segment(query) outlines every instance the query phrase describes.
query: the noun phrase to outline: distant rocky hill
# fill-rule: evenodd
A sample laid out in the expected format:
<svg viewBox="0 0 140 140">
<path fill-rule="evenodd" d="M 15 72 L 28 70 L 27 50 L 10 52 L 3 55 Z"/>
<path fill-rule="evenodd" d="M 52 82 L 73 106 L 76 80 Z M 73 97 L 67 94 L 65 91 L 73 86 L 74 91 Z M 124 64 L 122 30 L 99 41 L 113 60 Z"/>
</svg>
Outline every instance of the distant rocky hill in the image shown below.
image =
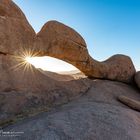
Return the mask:
<svg viewBox="0 0 140 140">
<path fill-rule="evenodd" d="M 86 77 L 83 73 L 79 71 L 74 71 L 76 70 L 72 71 L 62 72 L 54 73 L 56 72 L 45 71 L 41 69 L 38 69 L 40 72 L 49 77 L 57 81 L 69 81 L 83 78 L 87 78 Z"/>
</svg>

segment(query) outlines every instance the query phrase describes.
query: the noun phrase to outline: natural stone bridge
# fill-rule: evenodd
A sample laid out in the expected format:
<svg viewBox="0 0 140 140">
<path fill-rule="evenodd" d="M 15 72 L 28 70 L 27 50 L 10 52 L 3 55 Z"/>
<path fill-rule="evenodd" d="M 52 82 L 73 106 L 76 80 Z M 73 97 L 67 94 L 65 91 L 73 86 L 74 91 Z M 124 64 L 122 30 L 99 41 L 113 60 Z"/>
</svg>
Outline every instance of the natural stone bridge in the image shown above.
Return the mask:
<svg viewBox="0 0 140 140">
<path fill-rule="evenodd" d="M 33 84 L 32 78 L 32 74 L 25 72 L 23 77 L 21 74 L 24 68 L 21 68 L 16 71 L 13 69 L 14 65 L 18 65 L 19 61 L 17 61 L 17 58 L 22 57 L 25 53 L 29 52 L 33 55 L 40 56 L 49 56 L 57 58 L 65 61 L 73 65 L 83 72 L 86 76 L 93 78 L 97 78 L 114 80 L 129 83 L 131 82 L 135 73 L 135 69 L 131 60 L 129 57 L 122 55 L 116 55 L 103 62 L 99 62 L 95 60 L 89 55 L 86 44 L 84 40 L 76 31 L 69 27 L 63 24 L 56 21 L 50 21 L 45 24 L 39 33 L 36 34 L 28 22 L 26 18 L 20 9 L 10 0 L 1 0 L 0 3 L 0 59 L 1 63 L 0 70 L 1 74 L 0 79 L 0 86 L 1 90 L 9 86 L 14 85 L 19 88 L 22 84 L 23 88 L 25 85 L 28 86 Z M 44 79 L 44 87 L 46 82 L 43 76 L 40 77 L 40 74 L 37 72 L 36 76 L 43 82 Z"/>
</svg>

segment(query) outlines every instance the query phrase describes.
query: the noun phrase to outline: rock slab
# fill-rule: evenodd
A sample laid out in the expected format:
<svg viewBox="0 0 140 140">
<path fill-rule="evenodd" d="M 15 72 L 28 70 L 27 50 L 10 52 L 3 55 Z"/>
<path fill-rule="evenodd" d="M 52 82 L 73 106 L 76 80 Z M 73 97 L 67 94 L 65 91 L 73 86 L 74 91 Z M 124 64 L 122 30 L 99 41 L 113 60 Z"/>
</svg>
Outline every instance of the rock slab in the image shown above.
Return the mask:
<svg viewBox="0 0 140 140">
<path fill-rule="evenodd" d="M 3 130 L 6 131 L 20 131 L 25 133 L 18 137 L 14 137 L 15 140 L 24 140 L 28 139 L 41 140 L 39 139 L 46 140 L 95 140 L 139 140 L 140 136 L 139 129 L 140 131 L 140 123 L 139 119 L 140 117 L 140 113 L 131 109 L 117 101 L 116 97 L 123 95 L 127 96 L 131 98 L 135 98 L 140 99 L 139 92 L 132 87 L 123 83 L 106 81 L 104 80 L 96 80 L 92 82 L 92 86 L 88 92 L 79 98 L 74 100 L 67 104 L 57 107 L 50 112 L 43 113 L 34 117 L 24 120 L 18 123 L 8 127 Z"/>
</svg>

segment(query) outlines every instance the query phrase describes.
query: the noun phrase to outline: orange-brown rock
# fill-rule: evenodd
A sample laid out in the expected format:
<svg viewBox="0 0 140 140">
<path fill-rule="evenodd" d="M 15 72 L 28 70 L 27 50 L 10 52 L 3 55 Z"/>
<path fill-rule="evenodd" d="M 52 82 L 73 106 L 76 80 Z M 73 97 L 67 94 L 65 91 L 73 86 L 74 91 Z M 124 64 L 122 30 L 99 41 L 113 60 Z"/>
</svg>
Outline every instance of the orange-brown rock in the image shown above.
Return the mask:
<svg viewBox="0 0 140 140">
<path fill-rule="evenodd" d="M 31 26 L 29 24 L 21 10 L 10 0 L 1 0 L 0 3 L 0 74 L 1 72 L 0 79 L 0 91 L 13 91 L 11 90 L 19 91 L 23 90 L 26 91 L 39 92 L 37 91 L 48 90 L 52 89 L 57 86 L 56 82 L 48 77 L 43 77 L 45 76 L 38 71 L 38 70 L 26 63 L 25 64 L 24 56 L 32 47 L 34 36 L 35 38 L 35 33 Z M 28 68 L 24 67 L 28 65 Z"/>
<path fill-rule="evenodd" d="M 0 0 L 0 52 L 2 52 L 10 54 L 16 54 L 14 55 L 21 54 L 23 50 L 24 51 L 32 47 L 33 40 L 35 36 L 35 32 L 34 31 L 26 19 L 26 18 L 21 10 L 10 0 Z"/>
<path fill-rule="evenodd" d="M 73 80 L 68 82 L 56 81 L 44 75 L 39 71 L 29 64 L 30 69 L 26 69 L 26 65 L 23 65 L 25 54 L 30 51 L 39 56 L 49 55 L 66 61 L 74 65 L 90 77 L 94 77 L 115 80 L 125 82 L 130 82 L 135 72 L 135 69 L 130 58 L 122 55 L 116 55 L 103 62 L 99 62 L 93 59 L 89 54 L 84 40 L 76 31 L 58 22 L 54 21 L 48 22 L 37 35 L 29 24 L 21 10 L 10 0 L 0 0 L 0 78 L 0 126 L 16 121 L 15 117 L 19 119 L 36 114 L 54 106 L 59 104 L 67 103 L 74 98 L 74 100 L 70 104 L 66 104 L 55 109 L 51 112 L 47 112 L 43 115 L 37 115 L 34 119 L 26 120 L 17 125 L 13 125 L 10 129 L 5 127 L 4 131 L 9 131 L 16 132 L 14 131 L 26 132 L 18 139 L 41 139 L 42 137 L 45 139 L 54 139 L 54 137 L 60 139 L 68 139 L 72 138 L 77 139 L 92 139 L 93 137 L 96 139 L 118 139 L 122 140 L 129 139 L 139 139 L 140 135 L 139 131 L 140 127 L 139 114 L 127 108 L 116 100 L 116 96 L 124 95 L 126 96 L 133 96 L 139 101 L 139 92 L 129 85 L 122 83 L 104 80 L 93 80 L 87 79 Z M 134 107 L 139 107 L 137 102 L 133 102 Z M 41 131 L 45 132 L 43 136 Z M 11 128 L 15 126 L 17 128 Z"/>
<path fill-rule="evenodd" d="M 10 0 L 0 0 L 0 73 L 1 71 L 0 80 L 0 89 L 1 91 L 11 89 L 16 89 L 27 86 L 25 88 L 30 87 L 29 81 L 32 84 L 31 80 L 33 77 L 31 73 L 27 73 L 27 71 L 26 70 L 24 74 L 24 67 L 19 67 L 19 65 L 23 64 L 24 60 L 23 54 L 24 55 L 25 54 L 25 50 L 27 50 L 31 47 L 33 46 L 33 41 L 35 34 L 34 30 L 32 28 L 29 24 L 21 10 Z"/>
<path fill-rule="evenodd" d="M 26 63 L 24 59 L 26 55 L 32 54 L 33 46 L 34 40 L 36 35 L 34 31 L 28 22 L 26 18 L 20 9 L 10 0 L 0 0 L 0 74 L 1 72 L 0 79 L 0 91 L 11 91 L 13 90 L 19 92 L 17 91 L 36 92 L 45 92 L 56 89 L 62 88 L 61 85 L 64 85 L 65 89 L 67 88 L 66 83 L 65 85 L 60 82 L 58 82 L 46 76 L 45 76 L 39 71 L 29 64 Z M 75 89 L 75 93 L 80 92 L 82 87 Z"/>
<path fill-rule="evenodd" d="M 75 31 L 69 27 L 63 24 L 56 21 L 50 21 L 45 24 L 41 30 L 37 35 L 37 40 L 35 44 L 35 47 L 38 52 L 41 52 L 38 55 L 44 56 L 45 55 L 51 56 L 56 58 L 61 59 L 73 65 L 83 72 L 86 75 L 90 77 L 97 78 L 107 79 L 125 82 L 127 83 L 131 82 L 135 73 L 135 69 L 131 60 L 128 56 L 120 55 L 116 55 L 103 62 L 99 62 L 93 59 L 89 54 L 84 39 Z"/>
<path fill-rule="evenodd" d="M 28 22 L 26 18 L 20 9 L 10 0 L 1 0 L 0 3 L 0 70 L 1 74 L 0 79 L 0 90 L 14 89 L 31 90 L 37 91 L 40 89 L 45 90 L 52 87 L 54 87 L 59 84 L 54 81 L 45 77 L 37 70 L 32 66 L 34 72 L 34 76 L 31 71 L 24 71 L 25 66 L 19 67 L 24 61 L 24 55 L 30 52 L 31 55 L 35 54 L 38 56 L 46 56 L 46 55 L 58 58 L 70 63 L 75 66 L 79 69 L 86 75 L 90 77 L 97 78 L 108 79 L 130 83 L 135 72 L 135 69 L 130 58 L 126 56 L 118 55 L 112 57 L 106 61 L 102 62 L 99 62 L 93 59 L 89 54 L 84 40 L 76 31 L 69 27 L 63 24 L 56 21 L 50 21 L 46 23 L 38 34 L 36 34 Z M 20 60 L 19 62 L 19 58 L 23 58 Z"/>
</svg>

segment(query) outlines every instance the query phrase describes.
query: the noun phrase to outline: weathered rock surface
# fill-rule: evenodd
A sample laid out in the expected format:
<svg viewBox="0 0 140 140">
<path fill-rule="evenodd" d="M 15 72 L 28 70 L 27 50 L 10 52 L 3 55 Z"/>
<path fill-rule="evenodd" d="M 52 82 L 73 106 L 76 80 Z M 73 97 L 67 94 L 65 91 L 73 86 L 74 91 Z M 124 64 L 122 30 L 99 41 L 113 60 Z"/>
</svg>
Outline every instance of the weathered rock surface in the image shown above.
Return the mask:
<svg viewBox="0 0 140 140">
<path fill-rule="evenodd" d="M 44 56 L 45 55 L 51 56 L 56 58 L 61 59 L 73 65 L 83 72 L 86 75 L 90 77 L 97 78 L 107 79 L 125 82 L 130 83 L 133 79 L 135 72 L 136 72 L 133 64 L 131 60 L 128 56 L 120 55 L 116 55 L 103 62 L 99 62 L 95 60 L 89 55 L 85 42 L 81 36 L 75 31 L 69 27 L 63 24 L 56 21 L 50 21 L 45 24 L 41 30 L 37 35 L 37 42 L 35 43 L 35 47 L 39 53 L 38 55 Z"/>
<path fill-rule="evenodd" d="M 25 63 L 24 57 L 27 55 L 45 56 L 46 55 L 58 58 L 72 64 L 81 70 L 86 75 L 93 78 L 109 79 L 129 83 L 131 82 L 135 73 L 135 69 L 131 60 L 129 57 L 122 55 L 116 55 L 103 62 L 99 62 L 93 59 L 89 54 L 84 40 L 76 31 L 65 25 L 56 21 L 51 21 L 46 23 L 38 34 L 35 33 L 22 12 L 11 0 L 0 0 L 0 81 L 0 124 L 4 123 L 17 116 L 26 113 L 26 115 L 31 113 L 32 108 L 36 113 L 38 109 L 45 107 L 51 108 L 57 105 L 60 105 L 50 112 L 42 114 L 14 125 L 6 128 L 3 130 L 16 131 L 24 131 L 24 134 L 20 137 L 14 137 L 14 139 L 31 139 L 38 140 L 42 139 L 47 140 L 58 139 L 65 140 L 69 139 L 82 140 L 94 139 L 113 140 L 138 140 L 140 136 L 139 129 L 140 131 L 140 114 L 117 101 L 116 98 L 121 95 L 127 96 L 134 99 L 140 100 L 140 95 L 138 91 L 129 85 L 124 84 L 122 83 L 98 80 L 82 79 L 65 82 L 61 81 L 59 82 L 42 74 L 42 73 L 29 64 Z M 9 137 L 0 137 L 3 139 L 9 139 Z M 69 104 L 62 105 L 62 104 L 67 103 Z"/>
<path fill-rule="evenodd" d="M 23 71 L 25 67 L 25 64 L 22 68 L 21 65 L 25 62 L 24 57 L 25 51 L 30 51 L 27 49 L 31 49 L 35 35 L 35 33 L 31 26 L 29 24 L 21 10 L 10 0 L 0 0 L 0 74 L 1 72 L 0 79 L 0 91 L 3 91 L 13 89 L 20 89 L 20 87 L 23 87 L 30 88 L 31 84 L 34 80 L 33 75 L 31 72 Z M 37 77 L 41 80 L 44 80 L 43 76 L 41 77 L 38 75 Z"/>
<path fill-rule="evenodd" d="M 140 111 L 140 101 L 135 100 L 122 95 L 118 97 L 118 100 L 131 108 L 135 110 Z"/>
<path fill-rule="evenodd" d="M 24 66 L 20 67 L 23 62 L 25 61 L 24 58 L 27 55 L 31 55 L 44 56 L 46 55 L 58 58 L 72 64 L 78 68 L 86 75 L 90 77 L 97 78 L 109 79 L 118 81 L 127 82 L 128 83 L 132 81 L 133 76 L 135 72 L 135 69 L 130 58 L 126 56 L 118 55 L 112 57 L 106 61 L 102 62 L 99 62 L 93 59 L 89 54 L 84 39 L 75 31 L 69 27 L 62 24 L 56 21 L 51 21 L 45 24 L 41 30 L 36 36 L 36 34 L 28 22 L 26 18 L 20 9 L 10 0 L 1 0 L 0 3 L 0 64 L 0 70 L 1 74 L 0 79 L 0 91 L 4 91 L 8 89 L 12 89 L 34 91 L 38 91 L 39 87 L 44 91 L 50 87 L 50 85 L 55 86 L 59 84 L 51 80 L 46 79 L 40 72 L 36 70 L 32 67 L 35 74 L 28 70 L 23 72 Z M 49 80 L 49 85 L 47 84 Z"/>
<path fill-rule="evenodd" d="M 138 87 L 140 88 L 140 71 L 136 73 L 135 76 L 135 81 Z"/>
<path fill-rule="evenodd" d="M 28 22 L 22 11 L 10 0 L 0 0 L 0 52 L 11 54 L 15 54 L 16 55 L 21 54 L 19 55 L 23 54 L 23 50 L 24 51 L 32 48 L 33 40 L 35 36 L 35 32 L 34 31 Z"/>
<path fill-rule="evenodd" d="M 32 55 L 33 45 L 35 38 L 36 34 L 32 28 L 29 24 L 21 10 L 10 0 L 0 0 L 0 74 L 0 115 L 0 123 L 4 120 L 14 116 L 19 113 L 29 110 L 33 108 L 38 108 L 44 106 L 51 106 L 55 104 L 59 104 L 63 103 L 72 98 L 79 95 L 88 90 L 89 86 L 83 80 L 79 81 L 75 88 L 75 81 L 68 82 L 66 83 L 62 82 L 58 82 L 55 80 L 44 75 L 39 71 L 32 66 L 26 63 L 24 59 L 26 55 Z"/>
<path fill-rule="evenodd" d="M 23 140 L 29 139 L 40 140 L 40 139 L 45 140 L 92 140 L 139 140 L 140 136 L 139 129 L 140 131 L 140 113 L 129 108 L 115 99 L 121 95 L 127 96 L 134 99 L 140 100 L 140 95 L 138 91 L 134 88 L 128 85 L 122 83 L 103 80 L 93 80 L 92 83 L 91 88 L 81 97 L 74 100 L 67 104 L 58 107 L 49 112 L 43 113 L 34 117 L 29 118 L 8 127 L 3 130 L 6 131 L 20 131 L 25 133 L 18 137 L 14 137 L 14 139 Z M 10 137 L 5 137 L 6 140 Z"/>
<path fill-rule="evenodd" d="M 22 90 L 8 89 L 6 91 L 0 92 L 0 126 L 6 125 L 7 122 L 8 121 L 12 119 L 13 122 L 13 118 L 16 119 L 18 114 L 28 116 L 28 115 L 33 113 L 32 110 L 36 112 L 37 112 L 41 109 L 43 112 L 44 110 L 44 108 L 51 108 L 57 105 L 63 104 L 68 102 L 75 98 L 76 98 L 82 95 L 88 91 L 90 87 L 90 83 L 91 83 L 89 79 L 83 79 L 70 81 L 64 82 L 60 82 L 60 81 L 56 84 L 54 80 L 51 79 L 44 75 L 41 75 L 45 77 L 47 81 L 44 82 L 49 84 L 45 86 L 47 87 L 41 87 L 44 85 L 40 84 L 40 87 L 35 87 L 35 90 L 33 86 L 30 83 L 31 89 Z M 33 84 L 35 84 L 34 81 Z M 53 80 L 53 84 L 52 82 Z"/>
</svg>

